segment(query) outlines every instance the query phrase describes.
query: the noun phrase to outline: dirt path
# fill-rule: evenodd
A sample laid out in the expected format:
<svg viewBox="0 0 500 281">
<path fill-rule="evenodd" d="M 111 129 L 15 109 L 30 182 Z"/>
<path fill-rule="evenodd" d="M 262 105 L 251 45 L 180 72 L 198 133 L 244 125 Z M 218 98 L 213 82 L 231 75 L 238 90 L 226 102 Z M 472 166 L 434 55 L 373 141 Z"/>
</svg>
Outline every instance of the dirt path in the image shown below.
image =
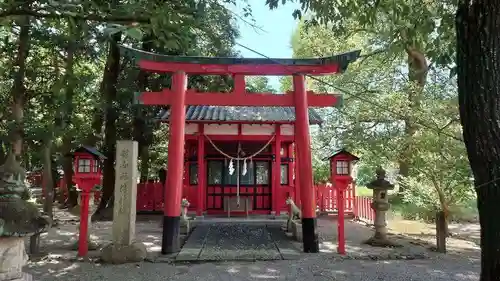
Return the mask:
<svg viewBox="0 0 500 281">
<path fill-rule="evenodd" d="M 462 223 L 460 224 L 454 223 L 449 225 L 449 229 L 453 236 L 447 239 L 447 245 L 449 250 L 462 250 L 468 252 L 474 253 L 473 255 L 478 254 L 480 249 L 479 245 L 480 239 L 480 227 L 478 223 Z M 435 244 L 435 233 L 436 235 L 435 225 L 419 221 L 407 220 L 394 218 L 388 222 L 389 232 L 409 236 L 427 243 Z"/>
</svg>

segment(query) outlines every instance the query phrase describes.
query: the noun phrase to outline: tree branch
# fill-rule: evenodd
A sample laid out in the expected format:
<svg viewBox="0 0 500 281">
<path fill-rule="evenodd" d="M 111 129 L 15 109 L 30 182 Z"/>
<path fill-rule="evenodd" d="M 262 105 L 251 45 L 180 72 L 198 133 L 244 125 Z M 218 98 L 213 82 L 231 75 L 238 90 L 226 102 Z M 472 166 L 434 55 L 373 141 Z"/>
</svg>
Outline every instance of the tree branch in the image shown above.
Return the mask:
<svg viewBox="0 0 500 281">
<path fill-rule="evenodd" d="M 376 50 L 372 52 L 358 56 L 363 60 L 361 60 L 361 64 L 362 64 L 366 61 L 365 60 L 371 57 L 379 54 L 384 53 L 388 51 L 388 49 L 384 48 L 382 49 Z"/>
<path fill-rule="evenodd" d="M 439 128 L 439 132 L 441 132 L 451 125 L 455 122 L 459 122 L 460 121 L 459 118 L 455 118 L 451 120 L 450 120 L 446 125 L 441 128 Z"/>
<path fill-rule="evenodd" d="M 48 18 L 53 19 L 72 18 L 78 20 L 86 20 L 100 22 L 126 22 L 130 23 L 134 22 L 141 23 L 150 23 L 150 18 L 146 17 L 138 16 L 123 16 L 105 15 L 89 14 L 85 15 L 81 14 L 65 12 L 59 13 L 53 12 L 49 12 L 33 11 L 33 10 L 18 8 L 20 9 L 13 9 L 2 11 L 0 11 L 0 18 L 3 18 L 11 16 L 31 16 L 37 18 Z"/>
</svg>

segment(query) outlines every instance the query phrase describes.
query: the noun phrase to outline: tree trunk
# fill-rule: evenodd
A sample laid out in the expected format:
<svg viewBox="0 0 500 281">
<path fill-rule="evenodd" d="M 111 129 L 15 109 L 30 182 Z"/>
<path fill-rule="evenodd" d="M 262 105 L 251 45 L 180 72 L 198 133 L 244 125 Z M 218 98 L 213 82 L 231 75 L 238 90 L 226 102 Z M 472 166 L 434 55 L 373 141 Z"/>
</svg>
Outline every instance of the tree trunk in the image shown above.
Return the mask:
<svg viewBox="0 0 500 281">
<path fill-rule="evenodd" d="M 105 126 L 104 152 L 107 158 L 104 160 L 103 171 L 103 187 L 101 201 L 93 217 L 94 220 L 112 219 L 112 214 L 113 198 L 115 179 L 115 169 L 114 165 L 115 160 L 116 140 L 116 122 L 118 113 L 117 110 L 113 104 L 117 97 L 117 88 L 116 90 L 120 68 L 120 52 L 118 46 L 118 44 L 121 39 L 121 33 L 113 35 L 109 48 L 105 70 L 103 76 L 103 95 L 106 103 Z"/>
<path fill-rule="evenodd" d="M 148 178 L 150 165 L 149 160 L 150 156 L 148 151 L 152 141 L 152 128 L 146 120 L 148 117 L 148 107 L 147 109 L 140 105 L 134 105 L 133 132 L 134 139 L 139 143 L 141 164 L 140 165 L 140 182 L 146 182 Z M 148 84 L 148 73 L 141 70 L 138 75 L 138 88 L 142 91 L 146 91 Z M 142 46 L 142 50 L 149 52 L 152 50 L 152 40 L 154 39 L 149 33 L 144 39 Z"/>
<path fill-rule="evenodd" d="M 462 0 L 459 5 L 456 16 L 457 46 L 457 73 L 460 115 L 465 143 L 471 168 L 474 174 L 481 230 L 481 270 L 480 281 L 487 281 L 500 280 L 500 225 L 497 220 L 500 212 L 500 144 L 499 140 L 500 132 L 500 69 L 500 1 L 494 0 Z"/>
<path fill-rule="evenodd" d="M 29 153 L 24 153 L 23 161 L 24 167 L 27 171 L 31 171 L 32 170 L 30 160 L 30 153 L 28 152 Z M 1 159 L 2 159 L 0 155 L 0 164 L 1 163 L 3 163 Z M 2 154 L 0 153 L 1 156 Z M 28 150 L 27 148 L 26 150 Z"/>
<path fill-rule="evenodd" d="M 92 131 L 88 133 L 88 134 L 83 142 L 84 144 L 95 147 L 99 143 L 102 138 L 102 134 L 104 122 L 104 113 L 102 109 L 101 110 L 100 105 L 94 108 L 92 123 L 91 128 L 92 126 Z"/>
<path fill-rule="evenodd" d="M 83 142 L 85 145 L 92 146 L 96 147 L 98 143 L 102 140 L 103 127 L 104 123 L 104 110 L 102 109 L 104 105 L 100 102 L 95 104 L 93 111 L 93 116 L 91 126 L 92 130 L 88 133 Z M 100 92 L 103 93 L 104 91 L 103 81 L 100 86 Z"/>
<path fill-rule="evenodd" d="M 449 207 L 447 203 L 443 198 L 442 200 L 440 195 L 439 198 L 441 210 L 444 214 L 445 228 L 445 234 L 448 238 L 450 235 L 449 226 L 450 212 Z"/>
<path fill-rule="evenodd" d="M 11 128 L 12 140 L 12 151 L 18 160 L 22 160 L 20 158 L 22 152 L 23 136 L 24 131 L 23 126 L 24 106 L 26 98 L 26 90 L 24 84 L 26 65 L 26 61 L 29 53 L 30 43 L 30 20 L 28 16 L 23 16 L 17 22 L 20 27 L 20 30 L 18 44 L 18 50 L 15 62 L 15 69 L 17 69 L 14 76 L 14 79 L 11 91 L 11 95 L 13 98 L 12 110 L 13 120 L 13 128 Z"/>
<path fill-rule="evenodd" d="M 53 211 L 54 191 L 53 186 L 54 188 L 54 181 L 52 167 L 52 151 L 51 153 L 52 145 L 52 138 L 48 138 L 44 143 L 43 150 L 43 156 L 44 168 L 43 173 L 44 195 L 45 199 L 43 209 L 45 214 L 49 216 L 53 221 Z"/>
<path fill-rule="evenodd" d="M 0 163 L 4 163 L 6 159 L 7 155 L 7 151 L 8 152 L 5 148 L 7 148 L 3 145 L 5 144 L 4 142 L 0 140 Z"/>
<path fill-rule="evenodd" d="M 399 176 L 406 177 L 410 175 L 410 164 L 412 156 L 413 147 L 412 146 L 414 136 L 417 130 L 417 125 L 413 117 L 414 111 L 420 110 L 420 103 L 421 95 L 426 83 L 428 69 L 428 65 L 425 57 L 422 52 L 412 47 L 406 49 L 407 54 L 410 86 L 408 90 L 408 95 L 409 111 L 404 121 L 404 145 L 400 154 L 399 167 Z M 404 184 L 399 184 L 399 192 L 404 191 Z"/>
<path fill-rule="evenodd" d="M 444 214 L 445 228 L 445 234 L 447 237 L 450 236 L 449 227 L 449 217 L 450 213 L 449 209 L 449 205 L 446 199 L 446 196 L 444 192 L 439 183 L 439 179 L 435 176 L 431 176 L 434 188 L 435 189 L 438 196 L 438 200 L 440 204 L 441 212 L 442 210 Z"/>
<path fill-rule="evenodd" d="M 73 187 L 73 158 L 71 154 L 73 138 L 73 132 L 69 131 L 68 130 L 72 122 L 73 110 L 74 88 L 75 90 L 74 75 L 74 58 L 78 40 L 80 36 L 79 27 L 75 27 L 69 22 L 70 27 L 68 32 L 70 33 L 65 64 L 65 73 L 64 77 L 65 93 L 62 115 L 63 122 L 61 130 L 63 132 L 62 143 L 64 181 L 68 194 L 68 198 L 66 202 L 67 207 L 71 208 L 77 205 L 78 193 Z M 64 203 L 64 193 L 61 191 L 59 202 Z"/>
</svg>

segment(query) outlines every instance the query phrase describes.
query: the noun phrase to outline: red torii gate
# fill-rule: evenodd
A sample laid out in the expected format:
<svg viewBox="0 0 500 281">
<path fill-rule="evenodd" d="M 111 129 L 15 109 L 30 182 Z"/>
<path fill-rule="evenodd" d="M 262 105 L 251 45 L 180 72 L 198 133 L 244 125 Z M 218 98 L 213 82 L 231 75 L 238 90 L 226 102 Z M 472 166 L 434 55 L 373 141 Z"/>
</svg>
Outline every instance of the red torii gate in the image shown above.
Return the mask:
<svg viewBox="0 0 500 281">
<path fill-rule="evenodd" d="M 309 128 L 308 107 L 328 107 L 336 105 L 341 96 L 329 94 L 316 94 L 311 91 L 306 91 L 304 74 L 321 75 L 343 72 L 349 64 L 358 58 L 360 50 L 326 58 L 306 59 L 265 59 L 243 58 L 222 58 L 171 56 L 152 53 L 121 46 L 122 51 L 127 55 L 132 55 L 140 68 L 145 71 L 165 73 L 173 73 L 171 89 L 165 89 L 160 92 L 142 92 L 138 98 L 143 105 L 171 105 L 171 111 L 168 152 L 168 171 L 165 189 L 165 204 L 163 226 L 162 255 L 179 251 L 180 208 L 183 180 L 185 123 L 186 105 L 250 106 L 289 106 L 295 108 L 295 140 L 298 160 L 296 170 L 300 172 L 299 182 L 302 213 L 303 244 L 304 252 L 319 252 L 318 237 L 316 233 L 316 207 L 314 190 Z M 285 94 L 261 93 L 247 93 L 244 78 L 249 75 L 293 75 L 293 90 Z M 201 93 L 187 87 L 187 74 L 196 75 L 232 75 L 234 80 L 234 90 L 230 93 Z"/>
</svg>

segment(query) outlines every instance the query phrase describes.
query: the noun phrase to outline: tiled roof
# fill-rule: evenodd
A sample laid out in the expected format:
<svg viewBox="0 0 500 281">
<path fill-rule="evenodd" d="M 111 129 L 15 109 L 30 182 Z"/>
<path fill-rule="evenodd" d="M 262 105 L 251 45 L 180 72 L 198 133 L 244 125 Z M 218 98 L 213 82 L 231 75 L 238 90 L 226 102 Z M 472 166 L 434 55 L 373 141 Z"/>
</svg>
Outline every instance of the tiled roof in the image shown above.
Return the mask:
<svg viewBox="0 0 500 281">
<path fill-rule="evenodd" d="M 322 159 L 325 160 L 326 160 L 331 158 L 337 155 L 342 154 L 347 154 L 347 155 L 352 157 L 352 159 L 357 160 L 359 160 L 359 157 L 351 153 L 345 149 L 340 149 L 335 151 L 329 156 Z"/>
<path fill-rule="evenodd" d="M 272 122 L 295 121 L 295 111 L 293 107 L 257 107 L 235 106 L 188 106 L 186 110 L 186 121 L 253 121 L 257 122 L 268 121 Z M 309 109 L 309 120 L 310 124 L 318 124 L 322 123 L 322 119 L 314 109 Z M 159 115 L 160 121 L 165 121 L 169 119 L 170 114 L 170 110 L 162 110 Z"/>
<path fill-rule="evenodd" d="M 99 158 L 103 159 L 107 159 L 107 158 L 104 154 L 99 151 L 94 147 L 83 145 L 79 147 L 73 152 L 76 152 L 85 151 Z"/>
</svg>

